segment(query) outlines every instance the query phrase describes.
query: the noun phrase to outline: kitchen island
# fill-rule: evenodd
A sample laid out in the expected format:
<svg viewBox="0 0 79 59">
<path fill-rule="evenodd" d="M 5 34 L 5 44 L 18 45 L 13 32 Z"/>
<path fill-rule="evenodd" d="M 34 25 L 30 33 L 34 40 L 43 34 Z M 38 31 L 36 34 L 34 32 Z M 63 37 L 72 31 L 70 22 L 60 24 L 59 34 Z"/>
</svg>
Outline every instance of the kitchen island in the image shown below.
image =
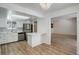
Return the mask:
<svg viewBox="0 0 79 59">
<path fill-rule="evenodd" d="M 27 41 L 29 46 L 34 47 L 41 44 L 41 34 L 39 33 L 27 33 Z"/>
</svg>

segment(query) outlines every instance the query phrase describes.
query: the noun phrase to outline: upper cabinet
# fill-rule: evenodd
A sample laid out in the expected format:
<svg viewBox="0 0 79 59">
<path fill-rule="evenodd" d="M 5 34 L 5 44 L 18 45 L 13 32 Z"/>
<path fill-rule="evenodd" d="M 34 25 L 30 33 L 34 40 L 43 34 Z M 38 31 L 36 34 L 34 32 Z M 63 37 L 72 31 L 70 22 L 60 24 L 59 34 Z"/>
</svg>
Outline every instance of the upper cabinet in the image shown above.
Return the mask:
<svg viewBox="0 0 79 59">
<path fill-rule="evenodd" d="M 4 19 L 7 18 L 8 10 L 6 8 L 0 7 L 0 19 Z"/>
<path fill-rule="evenodd" d="M 6 20 L 8 12 L 8 10 L 6 8 L 0 7 L 0 27 L 2 28 L 6 27 Z"/>
</svg>

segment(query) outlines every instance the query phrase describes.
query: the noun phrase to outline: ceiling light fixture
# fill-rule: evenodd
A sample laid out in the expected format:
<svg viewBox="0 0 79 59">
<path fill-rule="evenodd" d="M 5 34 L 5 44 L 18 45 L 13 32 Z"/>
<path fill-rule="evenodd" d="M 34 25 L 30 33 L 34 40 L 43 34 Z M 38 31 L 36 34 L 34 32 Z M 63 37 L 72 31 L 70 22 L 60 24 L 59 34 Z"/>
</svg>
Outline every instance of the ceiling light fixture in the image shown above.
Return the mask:
<svg viewBox="0 0 79 59">
<path fill-rule="evenodd" d="M 45 10 L 49 9 L 52 4 L 53 3 L 40 3 L 41 8 L 43 8 Z"/>
</svg>

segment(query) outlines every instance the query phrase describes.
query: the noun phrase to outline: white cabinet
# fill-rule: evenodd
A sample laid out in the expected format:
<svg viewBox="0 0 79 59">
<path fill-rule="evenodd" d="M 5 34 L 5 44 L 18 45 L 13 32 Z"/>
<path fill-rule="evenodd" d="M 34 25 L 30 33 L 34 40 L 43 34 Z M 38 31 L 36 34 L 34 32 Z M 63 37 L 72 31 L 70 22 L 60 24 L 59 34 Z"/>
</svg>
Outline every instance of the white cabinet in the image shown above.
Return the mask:
<svg viewBox="0 0 79 59">
<path fill-rule="evenodd" d="M 31 45 L 29 46 L 34 47 L 41 44 L 41 36 L 40 35 L 42 34 L 34 33 L 27 33 L 27 35 L 28 39 L 27 37 L 28 45 Z"/>
<path fill-rule="evenodd" d="M 7 36 L 7 42 L 11 42 L 18 41 L 18 34 L 16 33 L 7 33 L 6 38 Z"/>
<path fill-rule="evenodd" d="M 2 38 L 2 33 L 0 33 L 0 44 L 1 44 L 3 39 Z"/>
<path fill-rule="evenodd" d="M 18 41 L 18 34 L 16 33 L 10 33 L 4 32 L 6 33 L 0 33 L 0 44 L 8 43 Z"/>
<path fill-rule="evenodd" d="M 0 33 L 0 44 L 2 44 L 6 42 L 6 40 L 5 37 L 6 39 L 5 33 Z"/>
</svg>

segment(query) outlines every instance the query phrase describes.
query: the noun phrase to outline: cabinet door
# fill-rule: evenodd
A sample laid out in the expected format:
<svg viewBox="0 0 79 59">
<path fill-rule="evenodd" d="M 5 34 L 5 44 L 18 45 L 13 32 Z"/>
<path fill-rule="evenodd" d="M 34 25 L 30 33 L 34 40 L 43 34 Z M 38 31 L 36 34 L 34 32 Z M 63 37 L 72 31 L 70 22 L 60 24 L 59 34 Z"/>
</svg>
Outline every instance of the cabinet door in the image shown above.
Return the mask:
<svg viewBox="0 0 79 59">
<path fill-rule="evenodd" d="M 16 41 L 18 41 L 18 34 L 16 33 L 0 33 L 0 44 L 8 43 Z"/>
<path fill-rule="evenodd" d="M 4 33 L 0 33 L 0 44 L 4 44 L 6 42 L 5 39 L 5 34 Z"/>
<path fill-rule="evenodd" d="M 18 41 L 18 34 L 16 33 L 12 33 L 11 36 L 12 41 Z"/>
<path fill-rule="evenodd" d="M 2 34 L 0 32 L 0 45 L 2 42 Z"/>
<path fill-rule="evenodd" d="M 7 39 L 6 34 L 7 36 L 6 32 L 3 36 L 3 37 L 2 43 L 4 43 L 2 44 L 7 43 Z"/>
<path fill-rule="evenodd" d="M 13 42 L 18 40 L 18 34 L 16 33 L 8 33 L 7 36 L 7 41 L 8 43 Z"/>
</svg>

